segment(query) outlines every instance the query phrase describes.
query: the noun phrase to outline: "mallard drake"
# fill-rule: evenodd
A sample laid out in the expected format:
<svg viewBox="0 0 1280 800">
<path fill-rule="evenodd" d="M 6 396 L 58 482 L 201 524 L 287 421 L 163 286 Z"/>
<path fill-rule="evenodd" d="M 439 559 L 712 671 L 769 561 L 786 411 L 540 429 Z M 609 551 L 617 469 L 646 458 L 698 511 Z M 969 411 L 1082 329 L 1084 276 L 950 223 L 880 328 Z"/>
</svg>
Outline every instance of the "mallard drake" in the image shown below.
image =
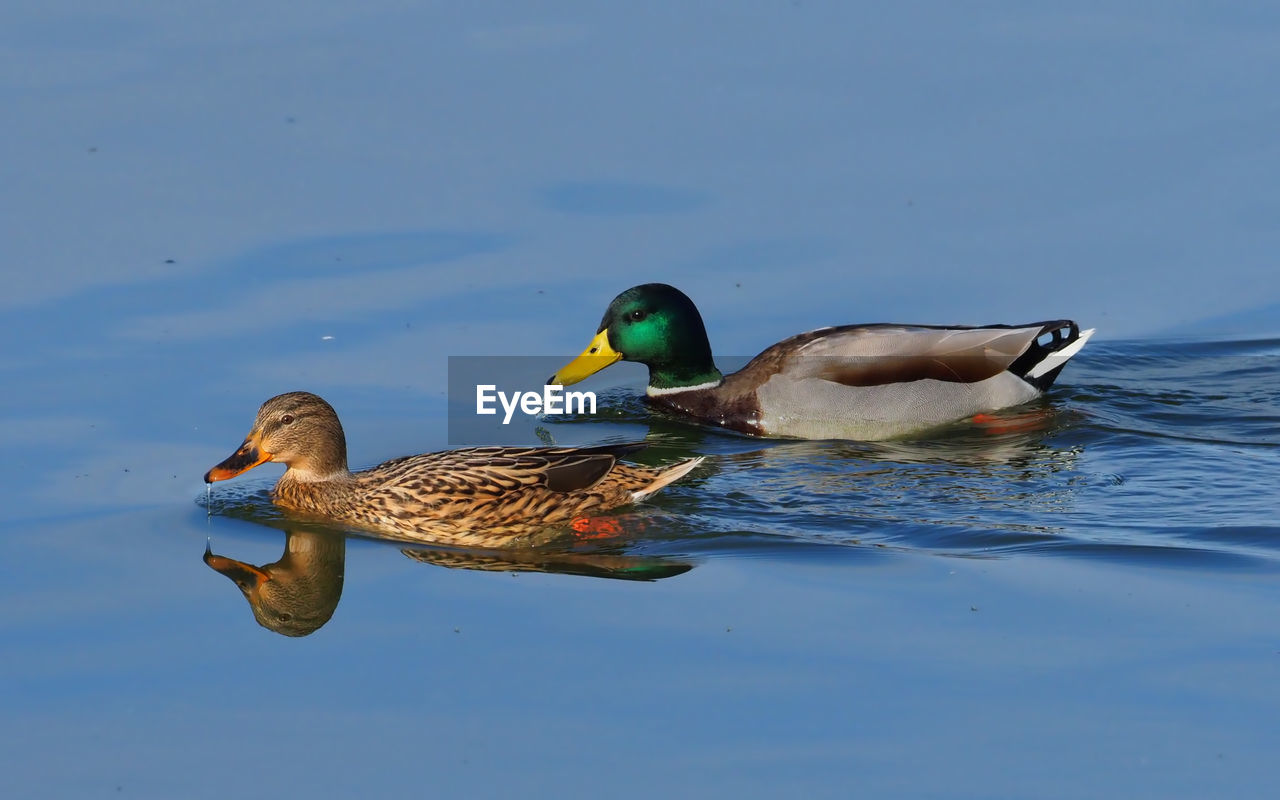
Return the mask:
<svg viewBox="0 0 1280 800">
<path fill-rule="evenodd" d="M 267 461 L 282 462 L 288 467 L 272 491 L 272 501 L 283 508 L 412 540 L 471 546 L 506 546 L 552 526 L 566 525 L 580 516 L 643 500 L 691 471 L 702 461 L 701 457 L 658 469 L 621 463 L 618 458 L 643 448 L 643 442 L 580 448 L 477 447 L 397 458 L 356 473 L 348 469 L 345 436 L 335 410 L 322 398 L 304 391 L 275 396 L 262 404 L 250 432 L 238 450 L 204 475 L 206 483 L 232 478 Z"/>
<path fill-rule="evenodd" d="M 758 436 L 876 440 L 904 436 L 985 413 L 1022 404 L 1042 394 L 1093 333 L 1068 320 L 976 327 L 953 327 L 880 323 L 822 328 L 794 336 L 764 350 L 739 371 L 726 376 L 716 367 L 701 315 L 689 297 L 670 285 L 651 283 L 630 288 L 612 300 L 588 349 L 550 378 L 548 384 L 571 385 L 621 359 L 649 366 L 648 399 L 654 406 L 704 423 Z"/>
</svg>

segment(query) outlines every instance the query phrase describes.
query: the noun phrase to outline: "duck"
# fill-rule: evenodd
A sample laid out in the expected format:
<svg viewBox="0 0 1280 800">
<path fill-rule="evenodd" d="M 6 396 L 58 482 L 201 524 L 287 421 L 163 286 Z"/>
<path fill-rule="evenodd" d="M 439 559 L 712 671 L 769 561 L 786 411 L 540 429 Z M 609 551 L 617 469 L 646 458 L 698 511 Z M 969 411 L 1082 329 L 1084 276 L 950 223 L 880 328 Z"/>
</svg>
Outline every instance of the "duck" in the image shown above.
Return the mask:
<svg viewBox="0 0 1280 800">
<path fill-rule="evenodd" d="M 355 473 L 348 468 L 345 433 L 333 406 L 313 393 L 298 391 L 277 395 L 264 402 L 240 448 L 204 474 L 206 484 L 231 479 L 265 462 L 281 462 L 287 467 L 270 494 L 275 505 L 308 517 L 346 524 L 394 538 L 459 546 L 498 547 L 527 544 L 536 536 L 585 516 L 644 500 L 694 470 L 704 459 L 695 457 L 660 469 L 624 463 L 619 459 L 645 447 L 643 442 L 577 447 L 476 447 L 400 457 Z"/>
<path fill-rule="evenodd" d="M 792 336 L 765 349 L 739 371 L 726 375 L 716 366 L 702 317 L 694 302 L 681 290 L 659 282 L 627 288 L 609 304 L 595 335 L 584 352 L 550 377 L 547 384 L 572 385 L 623 359 L 648 366 L 647 401 L 656 408 L 685 419 L 753 436 L 810 439 L 844 439 L 870 441 L 916 436 L 942 426 L 1024 404 L 1042 395 L 1095 332 L 1066 319 L 1012 325 L 952 326 L 876 323 L 825 327 Z"/>
</svg>

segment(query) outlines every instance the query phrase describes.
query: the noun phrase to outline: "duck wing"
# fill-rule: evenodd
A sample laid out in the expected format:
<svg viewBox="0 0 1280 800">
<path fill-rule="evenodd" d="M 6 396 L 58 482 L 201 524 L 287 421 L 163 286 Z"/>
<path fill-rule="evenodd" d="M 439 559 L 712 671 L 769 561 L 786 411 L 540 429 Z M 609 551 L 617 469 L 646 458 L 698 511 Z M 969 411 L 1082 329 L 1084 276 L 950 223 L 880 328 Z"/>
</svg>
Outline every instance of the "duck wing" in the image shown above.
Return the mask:
<svg viewBox="0 0 1280 800">
<path fill-rule="evenodd" d="M 762 358 L 772 364 L 774 374 L 797 380 L 818 379 L 850 387 L 871 387 L 929 379 L 953 383 L 976 383 L 1008 371 L 1044 390 L 1057 374 L 1057 369 L 1038 372 L 1035 367 L 1082 338 L 1079 327 L 1068 319 L 1019 325 L 995 325 L 979 327 L 954 327 L 884 324 L 853 325 L 815 330 L 781 342 L 758 356 L 743 372 L 747 372 Z"/>
<path fill-rule="evenodd" d="M 584 448 L 476 447 L 406 457 L 387 462 L 356 475 L 357 480 L 369 488 L 399 493 L 406 491 L 424 497 L 435 495 L 455 499 L 466 497 L 494 497 L 528 488 L 542 487 L 554 492 L 566 493 L 591 489 L 614 469 L 620 457 L 646 447 L 644 443 L 627 443 Z"/>
</svg>

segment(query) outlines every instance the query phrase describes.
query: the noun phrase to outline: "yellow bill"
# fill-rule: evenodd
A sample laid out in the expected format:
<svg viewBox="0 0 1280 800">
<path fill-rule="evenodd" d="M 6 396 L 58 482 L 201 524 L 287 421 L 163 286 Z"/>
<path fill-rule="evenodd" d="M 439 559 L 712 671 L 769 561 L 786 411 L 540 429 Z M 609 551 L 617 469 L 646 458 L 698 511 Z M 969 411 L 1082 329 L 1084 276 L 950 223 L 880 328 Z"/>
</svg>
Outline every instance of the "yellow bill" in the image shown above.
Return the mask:
<svg viewBox="0 0 1280 800">
<path fill-rule="evenodd" d="M 548 385 L 570 385 L 578 382 L 622 359 L 622 354 L 613 350 L 608 341 L 608 329 L 603 329 L 593 338 L 586 350 L 547 380 Z"/>
</svg>

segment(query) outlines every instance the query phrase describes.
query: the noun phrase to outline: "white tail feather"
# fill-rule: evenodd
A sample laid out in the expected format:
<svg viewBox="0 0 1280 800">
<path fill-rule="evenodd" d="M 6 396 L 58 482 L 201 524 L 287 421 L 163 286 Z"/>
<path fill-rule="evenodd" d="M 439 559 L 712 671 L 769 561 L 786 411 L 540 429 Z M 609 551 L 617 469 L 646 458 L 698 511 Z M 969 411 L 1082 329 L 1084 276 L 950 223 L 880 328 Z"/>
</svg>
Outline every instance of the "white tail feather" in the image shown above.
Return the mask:
<svg viewBox="0 0 1280 800">
<path fill-rule="evenodd" d="M 632 493 L 632 502 L 639 502 L 651 496 L 663 488 L 683 477 L 704 461 L 706 457 L 698 457 L 678 464 L 663 472 L 647 487 Z"/>
<path fill-rule="evenodd" d="M 1070 344 L 1050 354 L 1026 373 L 1028 378 L 1037 378 L 1060 366 L 1066 362 L 1080 350 L 1097 329 L 1088 329 L 1081 332 L 1078 338 Z"/>
</svg>

